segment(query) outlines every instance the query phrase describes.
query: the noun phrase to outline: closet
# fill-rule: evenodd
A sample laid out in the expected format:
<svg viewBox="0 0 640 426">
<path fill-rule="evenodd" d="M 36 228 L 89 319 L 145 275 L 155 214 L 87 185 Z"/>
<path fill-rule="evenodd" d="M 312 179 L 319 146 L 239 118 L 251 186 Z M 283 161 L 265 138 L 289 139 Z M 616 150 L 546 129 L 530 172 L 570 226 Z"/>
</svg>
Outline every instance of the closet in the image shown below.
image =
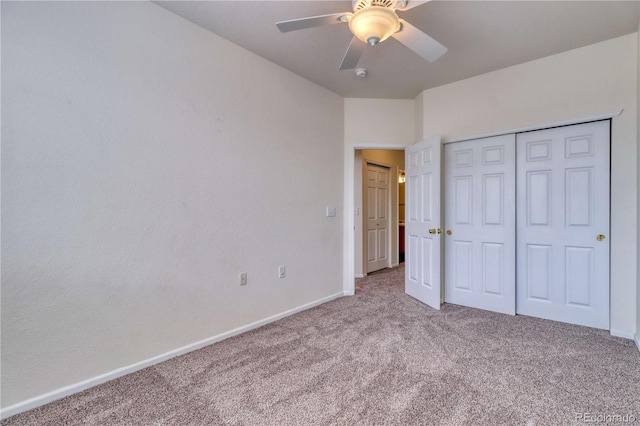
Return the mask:
<svg viewBox="0 0 640 426">
<path fill-rule="evenodd" d="M 444 149 L 443 175 L 444 231 L 444 298 L 445 302 L 511 314 L 516 313 L 609 330 L 609 290 L 610 120 L 596 122 L 445 144 Z"/>
</svg>

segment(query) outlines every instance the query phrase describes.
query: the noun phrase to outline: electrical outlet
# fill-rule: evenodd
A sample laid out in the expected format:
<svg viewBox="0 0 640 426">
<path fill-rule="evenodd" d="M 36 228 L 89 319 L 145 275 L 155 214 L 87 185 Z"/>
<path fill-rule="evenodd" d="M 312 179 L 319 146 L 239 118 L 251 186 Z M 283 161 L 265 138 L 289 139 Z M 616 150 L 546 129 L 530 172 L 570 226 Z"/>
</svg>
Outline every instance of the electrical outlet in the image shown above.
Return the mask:
<svg viewBox="0 0 640 426">
<path fill-rule="evenodd" d="M 241 273 L 240 274 L 240 285 L 246 285 L 247 283 L 247 273 L 245 272 Z"/>
<path fill-rule="evenodd" d="M 281 278 L 285 278 L 286 274 L 286 269 L 284 265 L 280 266 L 279 265 L 278 272 L 278 277 Z"/>
</svg>

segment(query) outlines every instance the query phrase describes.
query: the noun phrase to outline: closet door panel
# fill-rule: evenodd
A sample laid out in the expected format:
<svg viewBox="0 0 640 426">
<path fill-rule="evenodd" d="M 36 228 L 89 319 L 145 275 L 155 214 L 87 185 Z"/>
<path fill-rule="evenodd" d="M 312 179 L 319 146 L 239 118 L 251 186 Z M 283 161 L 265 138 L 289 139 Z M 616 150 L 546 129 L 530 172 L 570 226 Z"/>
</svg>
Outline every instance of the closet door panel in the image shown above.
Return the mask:
<svg viewBox="0 0 640 426">
<path fill-rule="evenodd" d="M 445 302 L 515 315 L 515 134 L 495 137 L 454 143 L 445 145 L 445 252 Z"/>
<path fill-rule="evenodd" d="M 517 240 L 517 313 L 604 329 L 609 329 L 609 277 L 610 145 L 609 120 L 517 134 Z"/>
</svg>

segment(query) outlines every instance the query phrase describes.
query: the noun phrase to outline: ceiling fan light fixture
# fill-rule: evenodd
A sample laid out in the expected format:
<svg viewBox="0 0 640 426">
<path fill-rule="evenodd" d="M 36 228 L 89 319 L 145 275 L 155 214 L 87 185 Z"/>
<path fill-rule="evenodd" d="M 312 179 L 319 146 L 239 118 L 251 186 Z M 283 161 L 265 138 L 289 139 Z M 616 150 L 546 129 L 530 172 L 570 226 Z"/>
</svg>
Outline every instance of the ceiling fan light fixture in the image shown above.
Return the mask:
<svg viewBox="0 0 640 426">
<path fill-rule="evenodd" d="M 398 17 L 394 10 L 386 7 L 375 6 L 372 6 L 356 11 L 351 17 L 349 21 L 349 27 L 353 34 L 360 40 L 373 46 L 374 45 L 385 40 L 400 29 L 400 22 Z"/>
</svg>

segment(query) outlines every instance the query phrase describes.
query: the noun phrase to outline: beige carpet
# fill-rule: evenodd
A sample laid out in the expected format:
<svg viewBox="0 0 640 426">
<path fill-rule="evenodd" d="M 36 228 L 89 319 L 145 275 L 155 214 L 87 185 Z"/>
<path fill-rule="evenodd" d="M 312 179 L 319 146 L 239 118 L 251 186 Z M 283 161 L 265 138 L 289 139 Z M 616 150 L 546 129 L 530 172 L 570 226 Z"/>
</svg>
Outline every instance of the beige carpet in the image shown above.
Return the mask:
<svg viewBox="0 0 640 426">
<path fill-rule="evenodd" d="M 579 424 L 586 420 L 633 420 L 640 423 L 640 353 L 632 341 L 612 337 L 604 331 L 521 316 L 512 317 L 446 304 L 439 313 L 403 294 L 403 268 L 377 272 L 358 282 L 356 296 L 342 298 L 242 335 L 177 358 L 3 421 L 2 425 L 120 424 L 125 425 L 177 424 L 290 425 L 421 425 L 542 425 Z"/>
</svg>

